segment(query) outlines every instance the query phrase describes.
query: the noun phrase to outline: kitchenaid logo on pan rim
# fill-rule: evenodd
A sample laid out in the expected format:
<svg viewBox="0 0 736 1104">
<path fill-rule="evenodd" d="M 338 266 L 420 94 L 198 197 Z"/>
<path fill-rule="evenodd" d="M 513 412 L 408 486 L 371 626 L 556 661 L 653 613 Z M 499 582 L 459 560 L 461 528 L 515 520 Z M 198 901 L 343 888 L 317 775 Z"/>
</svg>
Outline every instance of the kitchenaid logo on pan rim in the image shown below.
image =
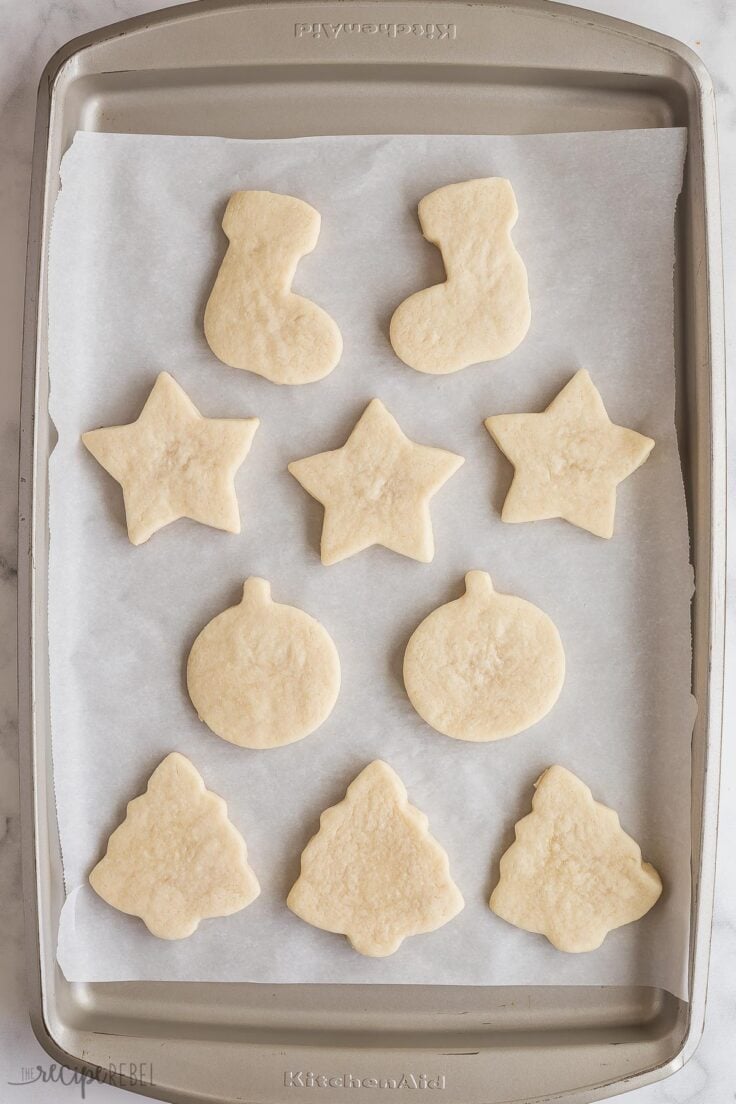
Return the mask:
<svg viewBox="0 0 736 1104">
<path fill-rule="evenodd" d="M 423 1073 L 402 1072 L 393 1077 L 361 1077 L 348 1072 L 337 1074 L 319 1074 L 312 1071 L 289 1071 L 284 1071 L 284 1086 L 288 1088 L 319 1089 L 377 1089 L 442 1090 L 446 1089 L 446 1078 L 444 1074 L 433 1076 Z"/>
<path fill-rule="evenodd" d="M 343 23 L 304 22 L 294 24 L 294 33 L 296 38 L 309 38 L 317 40 L 334 40 L 342 36 L 369 35 L 383 35 L 394 40 L 408 35 L 432 41 L 448 41 L 457 39 L 457 25 L 453 23 L 359 23 L 355 22 Z"/>
</svg>

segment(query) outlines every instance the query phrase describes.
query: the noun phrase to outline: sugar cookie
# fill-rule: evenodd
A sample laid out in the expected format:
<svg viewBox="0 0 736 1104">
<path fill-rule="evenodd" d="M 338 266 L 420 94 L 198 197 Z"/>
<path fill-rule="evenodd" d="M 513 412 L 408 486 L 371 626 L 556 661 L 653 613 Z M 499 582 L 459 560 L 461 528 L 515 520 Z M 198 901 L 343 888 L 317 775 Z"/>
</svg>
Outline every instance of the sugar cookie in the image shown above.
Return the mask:
<svg viewBox="0 0 736 1104">
<path fill-rule="evenodd" d="M 557 699 L 564 681 L 565 659 L 558 631 L 548 616 L 537 607 L 518 597 L 496 593 L 488 573 L 475 570 L 465 575 L 466 594 L 434 610 L 420 623 L 407 644 L 403 668 L 405 687 L 412 704 L 421 717 L 436 730 L 455 739 L 471 741 L 491 741 L 515 735 L 545 717 Z"/>
<path fill-rule="evenodd" d="M 463 898 L 450 876 L 448 856 L 429 832 L 427 817 L 408 802 L 407 792 L 400 778 L 384 761 L 376 760 L 363 770 L 350 785 L 343 801 L 321 813 L 319 832 L 308 843 L 302 855 L 300 876 L 288 895 L 287 905 L 296 915 L 315 927 L 346 935 L 356 952 L 378 958 L 394 953 L 407 936 L 433 931 L 451 920 L 464 906 Z"/>
<path fill-rule="evenodd" d="M 369 404 L 342 448 L 292 462 L 287 469 L 307 491 L 325 507 L 321 544 L 322 564 L 332 564 L 376 544 L 422 562 L 432 561 L 434 554 L 434 542 L 429 507 L 430 499 L 464 462 L 463 458 L 443 449 L 416 444 L 404 435 L 397 422 L 377 398 Z"/>
<path fill-rule="evenodd" d="M 303 200 L 266 191 L 239 191 L 230 196 L 223 221 L 223 229 L 230 242 L 205 309 L 204 330 L 206 339 L 215 356 L 226 364 L 258 374 L 278 384 L 303 384 L 321 379 L 333 370 L 342 354 L 342 338 L 336 323 L 320 306 L 290 290 L 299 259 L 314 250 L 320 231 L 320 214 Z"/>
<path fill-rule="evenodd" d="M 259 420 L 226 418 L 212 419 L 203 417 L 174 378 L 164 371 L 159 375 L 138 419 L 130 424 L 93 430 L 82 434 L 82 441 L 95 458 L 122 486 L 129 540 L 138 546 L 164 526 L 183 517 L 232 533 L 240 533 L 240 516 L 234 485 L 235 474 L 248 454 Z"/>
<path fill-rule="evenodd" d="M 526 336 L 531 318 L 526 269 L 511 239 L 510 231 L 517 220 L 518 210 L 512 186 L 507 179 L 491 177 L 447 185 L 425 196 L 419 204 L 419 217 L 424 237 L 441 249 L 447 275 L 445 282 L 415 293 L 399 305 L 390 322 L 390 341 L 396 353 L 409 366 L 429 374 L 448 374 L 479 362 L 495 360 L 512 352 Z"/>
<path fill-rule="evenodd" d="M 514 466 L 515 475 L 502 509 L 502 521 L 514 523 L 555 518 L 561 518 L 598 536 L 609 538 L 613 535 L 617 485 L 646 461 L 655 441 L 634 431 L 614 424 L 608 417 L 601 398 L 586 370 L 576 373 L 543 413 L 499 415 L 487 418 L 484 424 L 498 446 Z"/>
<path fill-rule="evenodd" d="M 215 734 L 230 742 L 247 748 L 272 748 L 300 740 L 315 730 L 328 717 L 337 699 L 340 683 L 340 665 L 335 645 L 322 625 L 300 609 L 272 602 L 268 581 L 253 577 L 245 581 L 241 603 L 220 613 L 203 628 L 192 646 L 187 665 L 187 686 L 198 715 Z"/>
<path fill-rule="evenodd" d="M 248 906 L 260 893 L 258 881 L 247 861 L 246 843 L 228 818 L 225 801 L 205 788 L 204 782 L 190 761 L 181 754 L 171 753 L 159 765 L 149 779 L 146 792 L 128 803 L 125 819 L 110 837 L 105 855 L 88 876 L 92 888 L 107 903 L 122 912 L 141 918 L 154 936 L 172 941 L 193 935 L 202 919 L 228 916 Z"/>
<path fill-rule="evenodd" d="M 640 846 L 622 830 L 616 811 L 595 801 L 588 786 L 562 766 L 552 766 L 536 781 L 531 812 L 515 825 L 516 839 L 500 860 L 500 879 L 490 899 L 490 907 L 499 917 L 526 931 L 543 934 L 558 949 L 569 952 L 583 952 L 597 949 L 611 930 L 637 920 L 652 908 L 663 890 L 658 872 L 648 863 L 642 861 Z"/>
</svg>

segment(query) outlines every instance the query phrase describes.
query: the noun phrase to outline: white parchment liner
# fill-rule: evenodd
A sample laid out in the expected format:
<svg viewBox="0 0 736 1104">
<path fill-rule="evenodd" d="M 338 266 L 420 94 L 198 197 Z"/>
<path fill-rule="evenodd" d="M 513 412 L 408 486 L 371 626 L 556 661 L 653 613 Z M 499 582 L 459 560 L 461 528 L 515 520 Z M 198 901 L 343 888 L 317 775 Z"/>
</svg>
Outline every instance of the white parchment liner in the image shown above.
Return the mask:
<svg viewBox="0 0 736 1104">
<path fill-rule="evenodd" d="M 67 889 L 58 959 L 70 980 L 156 979 L 481 984 L 652 984 L 685 996 L 690 884 L 690 572 L 685 505 L 674 427 L 673 308 L 673 217 L 681 180 L 686 132 L 664 130 L 524 137 L 346 137 L 259 141 L 81 133 L 64 159 L 50 254 L 51 412 L 60 438 L 51 460 L 50 649 L 55 782 Z M 342 938 L 308 927 L 285 908 L 284 900 L 323 808 L 341 798 L 352 776 L 379 755 L 393 765 L 444 847 L 467 904 L 463 913 L 439 932 L 410 939 L 388 959 L 361 959 Z M 613 933 L 595 953 L 570 956 L 492 916 L 486 901 L 516 820 L 529 809 L 534 778 L 556 761 L 572 769 L 610 806 L 664 877 L 664 898 L 644 920 Z M 496 745 L 463 744 L 434 733 L 412 710 L 400 680 L 403 651 L 411 631 L 433 607 L 461 594 L 463 574 L 473 567 L 489 571 L 497 588 L 536 602 L 558 625 L 566 650 L 568 675 L 557 707 L 534 729 Z M 528 268 L 533 319 L 529 336 L 510 357 L 445 377 L 420 375 L 397 360 L 386 337 L 391 310 L 409 293 L 443 277 L 439 252 L 421 238 L 416 217 L 418 199 L 445 183 L 491 174 L 511 178 L 521 213 L 513 238 Z M 167 944 L 96 898 L 84 882 L 112 830 L 157 763 L 174 748 L 189 756 L 245 836 L 263 894 L 250 908 L 230 918 L 205 922 L 191 939 Z M 228 194 L 245 187 L 295 194 L 316 206 L 323 218 L 318 248 L 299 265 L 294 289 L 320 303 L 339 323 L 346 347 L 339 367 L 321 383 L 284 388 L 217 362 L 202 337 L 202 310 L 227 243 L 219 227 Z M 298 744 L 267 752 L 237 749 L 214 736 L 197 718 L 185 692 L 184 665 L 193 637 L 212 616 L 239 599 L 243 579 L 252 573 L 271 580 L 274 599 L 302 607 L 325 624 L 339 648 L 344 678 L 338 705 L 321 730 Z M 261 426 L 237 483 L 244 525 L 239 537 L 180 520 L 137 549 L 126 540 L 121 490 L 79 444 L 82 430 L 134 420 L 160 370 L 171 371 L 205 416 L 260 416 Z M 498 517 L 511 472 L 481 424 L 490 413 L 541 410 L 578 367 L 588 367 L 613 419 L 656 438 L 653 456 L 619 490 L 615 537 L 608 543 L 560 521 L 507 526 Z M 467 462 L 433 500 L 436 559 L 426 566 L 376 548 L 325 569 L 317 556 L 322 511 L 285 470 L 289 460 L 341 445 L 369 399 L 379 395 L 412 439 L 460 452 Z"/>
</svg>

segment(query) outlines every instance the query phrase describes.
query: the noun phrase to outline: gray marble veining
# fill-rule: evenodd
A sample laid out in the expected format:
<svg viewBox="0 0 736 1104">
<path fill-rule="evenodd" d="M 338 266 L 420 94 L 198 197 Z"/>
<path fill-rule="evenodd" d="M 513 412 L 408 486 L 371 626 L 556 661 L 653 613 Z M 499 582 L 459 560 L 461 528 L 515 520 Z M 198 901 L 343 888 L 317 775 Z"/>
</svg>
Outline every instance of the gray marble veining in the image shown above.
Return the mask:
<svg viewBox="0 0 736 1104">
<path fill-rule="evenodd" d="M 0 1100 L 5 1104 L 41 1104 L 74 1099 L 80 1088 L 63 1089 L 54 1083 L 15 1086 L 24 1068 L 49 1063 L 29 1027 L 25 1003 L 17 780 L 17 732 L 15 666 L 16 501 L 19 380 L 26 226 L 36 84 L 43 65 L 54 50 L 68 39 L 99 26 L 169 4 L 172 0 L 5 0 L 0 0 L 0 256 L 0 332 L 3 336 L 3 354 L 0 363 Z M 736 830 L 736 744 L 729 737 L 735 718 L 734 690 L 727 692 L 720 830 L 721 844 L 708 1009 L 704 1041 L 687 1067 L 669 1080 L 626 1096 L 632 1104 L 725 1104 L 736 1099 L 736 1048 L 732 1039 L 736 1018 L 736 867 L 731 859 Z M 722 184 L 728 355 L 736 353 L 736 209 L 732 197 L 736 188 L 736 71 L 732 63 L 736 41 L 736 5 L 730 0 L 594 0 L 577 4 L 651 26 L 687 43 L 702 56 L 712 75 L 717 93 Z M 730 508 L 736 507 L 736 393 L 730 399 Z M 732 555 L 729 573 L 729 669 L 736 659 L 736 590 Z M 95 1084 L 87 1088 L 87 1099 L 114 1101 L 116 1090 Z"/>
</svg>

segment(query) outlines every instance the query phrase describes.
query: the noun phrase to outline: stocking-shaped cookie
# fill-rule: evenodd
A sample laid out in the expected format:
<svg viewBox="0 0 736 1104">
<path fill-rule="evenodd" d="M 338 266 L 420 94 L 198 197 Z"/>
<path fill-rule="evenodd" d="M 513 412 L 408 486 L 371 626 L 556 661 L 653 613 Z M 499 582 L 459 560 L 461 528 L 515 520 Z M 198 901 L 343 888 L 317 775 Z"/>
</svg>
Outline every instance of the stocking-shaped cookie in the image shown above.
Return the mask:
<svg viewBox="0 0 736 1104">
<path fill-rule="evenodd" d="M 545 935 L 556 948 L 569 952 L 583 952 L 597 949 L 611 930 L 639 919 L 653 907 L 662 892 L 662 883 L 655 868 L 642 860 L 640 847 L 622 828 L 615 811 L 595 801 L 588 786 L 562 766 L 552 766 L 536 781 L 531 813 L 515 824 L 516 839 L 500 861 L 500 880 L 491 896 L 490 907 L 499 917 L 524 930 Z"/>
<path fill-rule="evenodd" d="M 204 782 L 190 761 L 179 753 L 169 754 L 150 776 L 146 792 L 128 803 L 125 820 L 111 835 L 105 855 L 88 876 L 91 886 L 103 900 L 122 912 L 142 918 L 152 934 L 165 939 L 181 939 L 193 934 L 202 919 L 229 915 L 248 906 L 261 892 L 256 877 L 248 863 L 246 843 L 228 818 L 225 801 L 205 788 Z"/>
<path fill-rule="evenodd" d="M 516 200 L 509 180 L 494 177 L 447 185 L 422 198 L 418 210 L 424 237 L 441 249 L 447 275 L 446 282 L 415 293 L 399 305 L 390 323 L 390 341 L 396 353 L 405 363 L 419 371 L 432 374 L 448 374 L 475 363 L 499 359 L 514 350 L 526 335 L 531 320 L 526 269 L 512 242 L 510 232 L 518 217 Z"/>
<path fill-rule="evenodd" d="M 295 914 L 316 927 L 346 935 L 356 952 L 378 958 L 394 953 L 406 936 L 433 931 L 451 920 L 464 906 L 463 898 L 451 878 L 447 854 L 429 832 L 427 817 L 408 802 L 407 792 L 400 778 L 384 761 L 376 760 L 363 770 L 350 785 L 343 801 L 321 813 L 319 832 L 309 842 L 302 855 L 301 874 L 289 894 L 286 904 Z"/>
<path fill-rule="evenodd" d="M 319 237 L 320 214 L 307 203 L 294 197 L 263 191 L 242 191 L 233 194 L 228 202 L 222 226 L 230 242 L 205 310 L 204 329 L 207 342 L 218 359 L 231 366 L 246 369 L 279 384 L 299 384 L 319 380 L 334 369 L 342 353 L 342 339 L 335 321 L 315 303 L 290 291 L 298 260 L 313 250 Z"/>
</svg>

